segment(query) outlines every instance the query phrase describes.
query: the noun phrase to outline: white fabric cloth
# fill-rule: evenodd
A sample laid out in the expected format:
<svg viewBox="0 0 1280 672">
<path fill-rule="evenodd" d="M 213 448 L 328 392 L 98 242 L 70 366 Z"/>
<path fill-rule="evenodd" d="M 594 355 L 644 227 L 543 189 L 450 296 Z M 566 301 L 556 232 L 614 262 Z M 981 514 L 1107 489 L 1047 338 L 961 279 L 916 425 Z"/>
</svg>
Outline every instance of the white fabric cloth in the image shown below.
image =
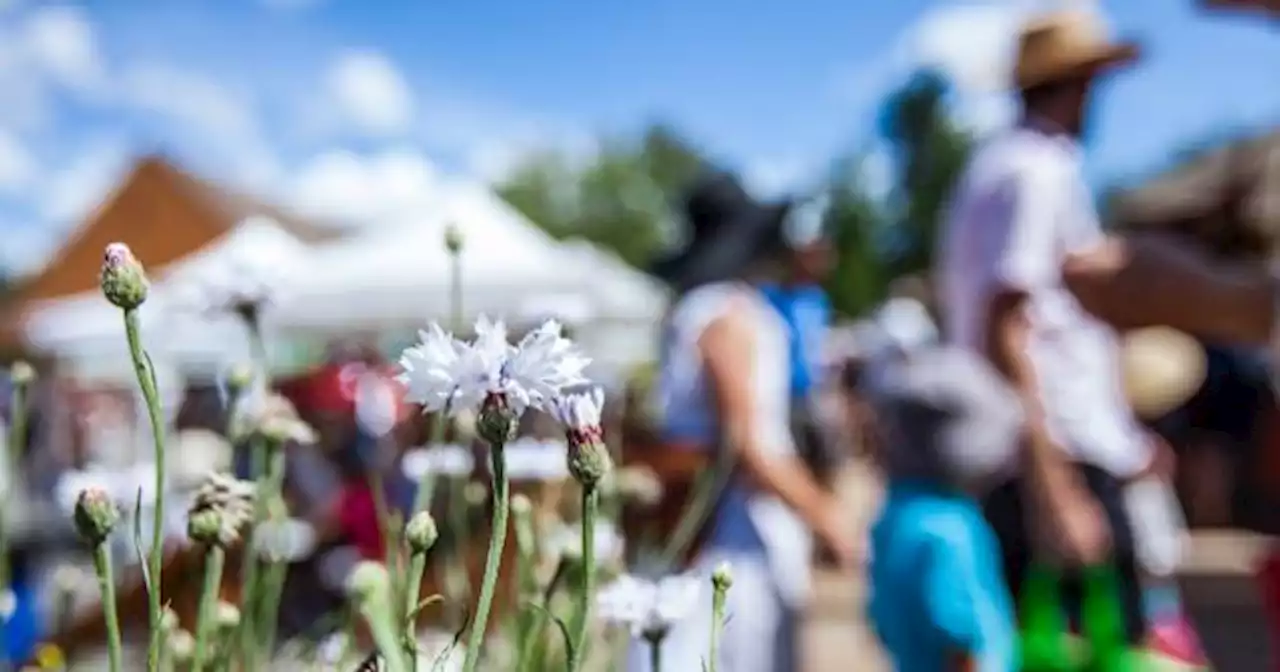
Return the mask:
<svg viewBox="0 0 1280 672">
<path fill-rule="evenodd" d="M 790 362 L 786 326 L 779 315 L 756 289 L 737 283 L 716 283 L 699 288 L 684 296 L 671 311 L 665 336 L 661 376 L 657 391 L 664 435 L 674 443 L 695 445 L 713 449 L 721 443 L 713 393 L 706 378 L 698 341 L 710 325 L 731 311 L 745 311 L 755 325 L 754 359 L 743 364 L 752 368 L 754 434 L 763 448 L 779 459 L 797 455 L 790 427 Z M 807 598 L 810 585 L 812 535 L 799 517 L 778 498 L 737 481 L 729 485 L 715 516 L 707 548 L 733 548 L 768 560 L 775 588 L 786 602 L 797 606 Z"/>
<path fill-rule="evenodd" d="M 1027 293 L 1030 328 L 1029 357 L 1033 365 L 1050 436 L 1076 460 L 1091 463 L 1121 477 L 1132 475 L 1148 465 L 1152 454 L 1124 396 L 1119 363 L 1120 347 L 1114 331 L 1085 312 L 1063 285 L 1060 268 L 1066 254 L 1099 243 L 1103 235 L 1088 186 L 1084 180 L 1079 147 L 1067 137 L 1020 126 L 991 140 L 976 152 L 959 184 L 945 225 L 937 277 L 943 302 L 946 339 L 984 353 L 988 303 L 1002 287 Z"/>
<path fill-rule="evenodd" d="M 794 672 L 796 612 L 788 607 L 777 591 L 770 566 L 756 554 L 711 551 L 703 555 L 692 571 L 706 578 L 707 589 L 701 591 L 700 604 L 689 618 L 674 626 L 661 645 L 662 670 L 701 670 L 708 655 L 712 622 L 712 591 L 710 587 L 710 574 L 719 563 L 728 562 L 732 569 L 733 583 L 726 596 L 725 620 L 722 631 L 718 669 L 728 672 Z M 634 639 L 628 653 L 627 672 L 654 672 L 650 663 L 650 645 L 642 639 Z"/>
</svg>

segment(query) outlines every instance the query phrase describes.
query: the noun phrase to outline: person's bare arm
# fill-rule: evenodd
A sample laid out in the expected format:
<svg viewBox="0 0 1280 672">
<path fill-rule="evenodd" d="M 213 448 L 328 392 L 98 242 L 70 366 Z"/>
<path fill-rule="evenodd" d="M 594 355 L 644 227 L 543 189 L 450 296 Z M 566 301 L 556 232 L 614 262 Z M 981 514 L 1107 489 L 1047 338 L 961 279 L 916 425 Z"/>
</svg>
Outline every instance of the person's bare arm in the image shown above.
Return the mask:
<svg viewBox="0 0 1280 672">
<path fill-rule="evenodd" d="M 1008 187 L 1009 217 L 992 220 L 1003 248 L 994 263 L 994 290 L 986 304 L 984 340 L 987 358 L 1015 389 L 1024 407 L 1026 436 L 1022 467 L 1027 478 L 1029 501 L 1041 508 L 1050 527 L 1046 539 L 1062 543 L 1062 551 L 1077 560 L 1092 560 L 1103 552 L 1107 536 L 1105 522 L 1092 495 L 1083 488 L 1078 474 L 1048 432 L 1037 372 L 1030 356 L 1029 302 L 1034 290 L 1054 286 L 1060 277 L 1057 223 L 1074 211 L 1066 199 L 1073 193 L 1071 178 L 1061 166 L 1038 164 L 1025 166 L 1011 177 Z"/>
<path fill-rule="evenodd" d="M 990 302 L 987 339 L 988 347 L 987 356 L 997 370 L 1010 382 L 1024 406 L 1027 439 L 1025 453 L 1030 474 L 1037 482 L 1061 486 L 1069 471 L 1061 452 L 1049 436 L 1045 422 L 1044 410 L 1039 397 L 1037 377 L 1028 355 L 1028 342 L 1029 326 L 1025 310 L 1026 294 L 1009 290 L 998 293 Z"/>
<path fill-rule="evenodd" d="M 771 439 L 760 434 L 753 396 L 757 387 L 753 384 L 755 349 L 753 326 L 741 312 L 731 311 L 711 324 L 704 332 L 699 343 L 703 358 L 716 395 L 720 417 L 728 448 L 734 451 L 738 464 L 758 487 L 777 496 L 792 509 L 829 545 L 847 547 L 832 549 L 843 555 L 851 551 L 840 528 L 835 501 L 821 486 L 797 456 L 775 456 L 762 442 Z"/>
<path fill-rule="evenodd" d="M 1062 270 L 1065 283 L 1085 309 L 1119 329 L 1165 325 L 1199 336 L 1226 342 L 1260 345 L 1268 344 L 1276 319 L 1276 288 L 1271 275 L 1261 268 L 1242 265 L 1231 267 L 1215 261 L 1180 241 L 1153 234 L 1128 238 L 1110 238 L 1102 244 L 1067 258 Z"/>
</svg>

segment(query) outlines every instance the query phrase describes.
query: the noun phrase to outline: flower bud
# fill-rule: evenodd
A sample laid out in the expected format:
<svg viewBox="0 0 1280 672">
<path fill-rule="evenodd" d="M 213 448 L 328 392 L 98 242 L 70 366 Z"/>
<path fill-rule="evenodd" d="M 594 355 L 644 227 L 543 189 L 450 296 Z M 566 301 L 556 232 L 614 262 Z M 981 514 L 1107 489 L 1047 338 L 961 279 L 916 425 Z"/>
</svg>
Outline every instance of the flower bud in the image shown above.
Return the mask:
<svg viewBox="0 0 1280 672">
<path fill-rule="evenodd" d="M 568 452 L 568 470 L 572 477 L 586 488 L 596 488 L 612 468 L 612 458 L 606 445 L 602 441 L 587 437 L 582 437 L 586 440 L 570 440 Z"/>
<path fill-rule="evenodd" d="M 464 486 L 463 493 L 463 498 L 467 505 L 471 507 L 479 507 L 486 504 L 489 496 L 489 489 L 485 484 L 473 481 L 468 483 Z"/>
<path fill-rule="evenodd" d="M 195 644 L 195 640 L 191 633 L 183 629 L 177 629 L 170 633 L 167 639 L 167 647 L 169 652 L 170 660 L 177 665 L 183 666 L 189 663 L 194 654 Z"/>
<path fill-rule="evenodd" d="M 222 632 L 233 631 L 239 627 L 241 620 L 241 612 L 237 606 L 227 602 L 219 601 L 216 607 L 215 616 L 215 620 L 217 629 Z"/>
<path fill-rule="evenodd" d="M 180 625 L 180 621 L 176 612 L 170 607 L 167 606 L 163 609 L 160 621 L 160 628 L 163 633 L 172 633 L 178 629 Z"/>
<path fill-rule="evenodd" d="M 211 545 L 220 543 L 223 524 L 222 516 L 216 509 L 205 509 L 191 512 L 188 518 L 187 532 L 190 539 L 196 542 Z"/>
<path fill-rule="evenodd" d="M 436 522 L 428 511 L 420 511 L 410 518 L 405 530 L 405 537 L 410 550 L 416 554 L 425 554 L 436 542 L 439 535 Z"/>
<path fill-rule="evenodd" d="M 358 603 L 367 603 L 379 600 L 388 596 L 390 588 L 390 576 L 384 564 L 372 561 L 361 561 L 353 569 L 348 579 L 347 585 L 348 593 L 351 599 Z"/>
<path fill-rule="evenodd" d="M 511 513 L 515 516 L 526 516 L 531 514 L 534 506 L 528 496 L 523 493 L 516 493 L 511 496 L 510 507 Z"/>
<path fill-rule="evenodd" d="M 445 249 L 453 256 L 461 252 L 465 242 L 464 238 L 459 228 L 456 224 L 450 223 L 446 228 L 444 238 Z"/>
<path fill-rule="evenodd" d="M 105 491 L 99 488 L 87 488 L 80 493 L 74 511 L 74 521 L 77 532 L 94 547 L 104 542 L 113 530 L 119 519 L 119 512 L 114 502 Z"/>
<path fill-rule="evenodd" d="M 725 562 L 720 562 L 713 571 L 711 578 L 713 589 L 722 593 L 731 588 L 733 582 L 730 563 Z"/>
<path fill-rule="evenodd" d="M 226 373 L 225 380 L 226 390 L 232 398 L 237 398 L 246 392 L 253 383 L 255 379 L 255 372 L 253 367 L 246 363 L 238 363 L 229 368 Z"/>
<path fill-rule="evenodd" d="M 504 394 L 497 394 L 491 393 L 485 399 L 480 409 L 476 425 L 476 430 L 479 437 L 492 446 L 502 446 L 514 439 L 518 428 L 518 418 Z"/>
<path fill-rule="evenodd" d="M 13 363 L 10 368 L 10 380 L 13 385 L 20 387 L 24 387 L 30 385 L 34 380 L 36 374 L 34 369 L 27 361 L 19 360 Z"/>
<path fill-rule="evenodd" d="M 127 245 L 118 242 L 109 244 L 105 249 L 103 262 L 100 275 L 100 285 L 104 295 L 110 303 L 124 310 L 134 310 L 145 302 L 149 289 L 149 284 L 143 268 Z"/>
</svg>

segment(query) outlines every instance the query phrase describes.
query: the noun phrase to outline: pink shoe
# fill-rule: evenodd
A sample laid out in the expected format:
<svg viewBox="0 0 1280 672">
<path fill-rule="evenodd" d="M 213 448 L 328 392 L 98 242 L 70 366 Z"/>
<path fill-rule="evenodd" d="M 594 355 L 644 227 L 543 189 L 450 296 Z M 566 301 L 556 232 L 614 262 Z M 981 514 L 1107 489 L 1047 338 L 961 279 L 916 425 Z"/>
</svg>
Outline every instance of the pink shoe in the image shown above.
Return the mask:
<svg viewBox="0 0 1280 672">
<path fill-rule="evenodd" d="M 1184 616 L 1180 615 L 1176 617 L 1159 619 L 1150 627 L 1147 646 L 1153 651 L 1180 663 L 1195 666 L 1206 666 L 1208 662 L 1196 630 Z"/>
</svg>

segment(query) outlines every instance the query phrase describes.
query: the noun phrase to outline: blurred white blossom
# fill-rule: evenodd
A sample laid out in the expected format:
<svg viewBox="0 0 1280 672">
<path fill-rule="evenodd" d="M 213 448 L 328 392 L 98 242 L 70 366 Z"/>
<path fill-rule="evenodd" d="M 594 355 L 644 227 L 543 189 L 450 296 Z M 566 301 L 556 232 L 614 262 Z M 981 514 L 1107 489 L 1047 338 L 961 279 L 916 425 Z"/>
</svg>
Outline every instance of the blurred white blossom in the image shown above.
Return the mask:
<svg viewBox="0 0 1280 672">
<path fill-rule="evenodd" d="M 569 524 L 562 522 L 542 536 L 544 551 L 554 559 L 580 559 L 582 554 L 582 528 L 580 523 Z M 601 520 L 596 522 L 594 534 L 594 556 L 597 565 L 608 565 L 622 560 L 625 548 L 623 537 L 617 527 L 609 521 Z"/>
<path fill-rule="evenodd" d="M 256 388 L 252 392 L 243 395 L 233 413 L 230 433 L 233 440 L 240 441 L 255 437 L 260 437 L 277 443 L 292 442 L 307 444 L 315 443 L 317 436 L 313 428 L 301 419 L 291 401 L 277 393 L 269 392 Z"/>
<path fill-rule="evenodd" d="M 690 573 L 664 577 L 656 581 L 652 581 L 630 575 L 625 575 L 602 588 L 597 596 L 597 605 L 600 618 L 608 624 L 626 628 L 636 637 L 660 637 L 689 615 L 697 608 L 704 581 Z"/>
<path fill-rule="evenodd" d="M 305 521 L 292 518 L 285 518 L 277 520 L 265 520 L 259 523 L 253 531 L 253 549 L 261 556 L 275 562 L 298 562 L 311 556 L 315 549 L 317 537 L 315 529 Z"/>
</svg>

